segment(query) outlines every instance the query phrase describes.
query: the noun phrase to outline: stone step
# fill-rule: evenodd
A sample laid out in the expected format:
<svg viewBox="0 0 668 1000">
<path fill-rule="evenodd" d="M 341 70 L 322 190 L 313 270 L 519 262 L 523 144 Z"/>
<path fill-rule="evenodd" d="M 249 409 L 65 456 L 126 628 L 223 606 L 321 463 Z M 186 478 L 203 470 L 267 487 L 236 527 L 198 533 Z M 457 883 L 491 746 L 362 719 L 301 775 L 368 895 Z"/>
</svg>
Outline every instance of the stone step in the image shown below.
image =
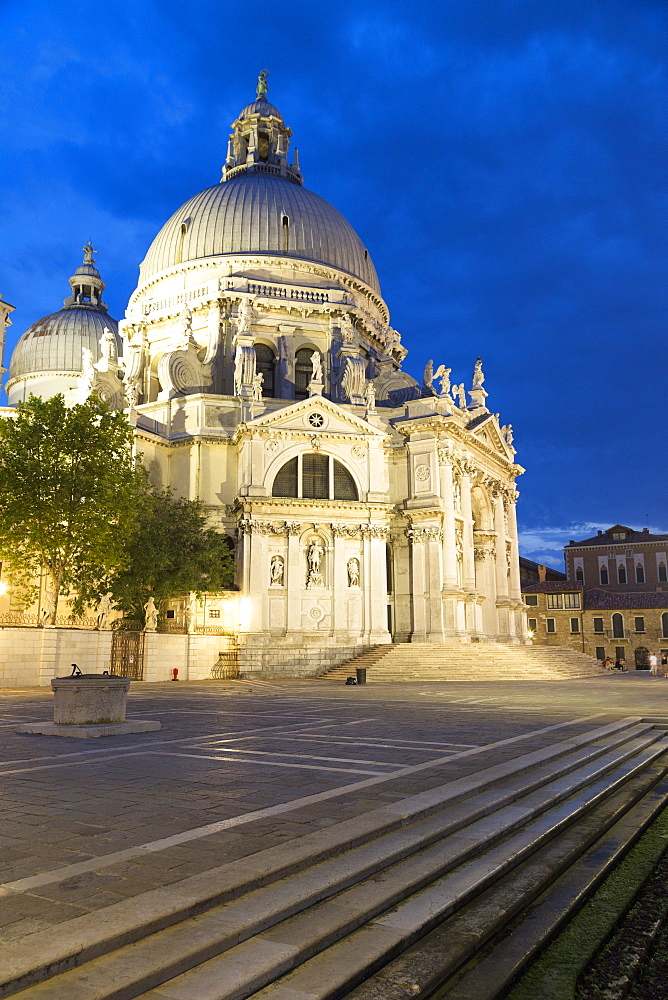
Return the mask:
<svg viewBox="0 0 668 1000">
<path fill-rule="evenodd" d="M 666 804 L 668 780 L 664 777 L 648 791 L 645 784 L 661 769 L 657 763 L 605 801 L 564 834 L 555 838 L 513 871 L 348 994 L 345 1000 L 406 1000 L 406 982 L 414 986 L 415 995 L 430 996 L 436 989 L 441 1000 L 495 1000 L 599 884 Z M 592 841 L 606 825 L 605 833 Z"/>
<path fill-rule="evenodd" d="M 586 814 L 645 769 L 658 755 L 646 748 L 632 763 L 628 762 L 559 805 L 548 809 L 519 828 L 518 806 L 509 807 L 466 827 L 466 850 L 451 837 L 429 849 L 248 940 L 200 966 L 140 996 L 147 1000 L 188 1000 L 192 997 L 227 1000 L 253 996 L 257 1000 L 290 1000 L 302 996 L 334 1000 L 476 896 L 546 844 L 581 815 Z M 652 774 L 642 788 L 656 778 Z M 470 840 L 479 848 L 474 854 Z"/>
<path fill-rule="evenodd" d="M 264 942 L 264 929 L 284 924 L 295 914 L 332 896 L 335 917 L 344 892 L 358 893 L 354 922 L 366 919 L 378 904 L 379 885 L 384 885 L 383 906 L 390 897 L 395 902 L 455 864 L 462 863 L 526 821 L 554 807 L 553 803 L 581 793 L 588 782 L 603 794 L 664 750 L 662 733 L 628 719 L 594 731 L 409 798 L 208 873 L 105 909 L 91 926 L 90 917 L 68 921 L 44 943 L 40 934 L 23 940 L 2 971 L 0 996 L 13 995 L 25 985 L 74 965 L 83 966 L 18 993 L 27 1000 L 131 998 L 196 965 L 204 970 L 208 960 L 226 949 L 233 962 L 239 955 L 237 942 L 252 934 L 258 947 L 254 967 L 260 968 L 259 953 L 272 954 L 271 976 L 280 975 L 275 941 Z M 209 996 L 197 988 L 189 996 Z M 509 804 L 522 797 L 522 807 Z M 343 908 L 350 917 L 350 899 Z"/>
</svg>

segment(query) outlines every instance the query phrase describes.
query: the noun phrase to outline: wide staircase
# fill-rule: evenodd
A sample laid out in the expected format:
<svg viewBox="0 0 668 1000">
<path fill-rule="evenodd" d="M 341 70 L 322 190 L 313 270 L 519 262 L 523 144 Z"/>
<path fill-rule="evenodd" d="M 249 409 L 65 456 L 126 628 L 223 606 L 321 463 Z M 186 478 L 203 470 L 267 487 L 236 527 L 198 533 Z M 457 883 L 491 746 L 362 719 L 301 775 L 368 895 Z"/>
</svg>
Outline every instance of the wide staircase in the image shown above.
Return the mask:
<svg viewBox="0 0 668 1000">
<path fill-rule="evenodd" d="M 281 1000 L 396 1000 L 415 995 L 453 1000 L 491 1000 L 591 890 L 665 804 L 668 794 L 668 739 L 665 732 L 636 718 L 599 726 L 498 763 L 176 883 L 145 893 L 22 939 L 7 950 L 0 968 L 0 996 L 31 1000 Z"/>
<path fill-rule="evenodd" d="M 356 667 L 366 668 L 368 681 L 396 682 L 405 681 L 430 681 L 561 680 L 593 676 L 604 672 L 599 661 L 585 654 L 563 647 L 529 646 L 512 646 L 494 642 L 466 643 L 450 642 L 446 643 L 401 643 L 376 646 L 357 657 L 322 674 L 322 678 L 328 680 L 342 680 L 355 675 Z"/>
</svg>

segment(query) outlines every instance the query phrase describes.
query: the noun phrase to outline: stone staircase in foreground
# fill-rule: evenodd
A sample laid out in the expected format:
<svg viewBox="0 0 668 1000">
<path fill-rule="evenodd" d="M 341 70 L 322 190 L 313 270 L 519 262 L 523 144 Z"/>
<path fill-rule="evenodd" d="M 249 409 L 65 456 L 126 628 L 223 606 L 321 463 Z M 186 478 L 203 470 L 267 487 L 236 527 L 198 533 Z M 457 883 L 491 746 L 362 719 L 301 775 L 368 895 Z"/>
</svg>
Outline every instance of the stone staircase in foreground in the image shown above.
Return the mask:
<svg viewBox="0 0 668 1000">
<path fill-rule="evenodd" d="M 453 1000 L 487 1000 L 498 995 L 500 977 L 476 974 L 475 958 L 496 941 L 509 976 L 518 949 L 502 950 L 509 919 L 526 914 L 548 934 L 557 914 L 566 914 L 657 813 L 668 797 L 668 734 L 637 719 L 625 719 L 541 748 L 165 887 L 151 891 L 14 943 L 0 968 L 0 996 L 28 1000 L 272 1000 L 398 1000 L 410 996 L 451 996 Z"/>
<path fill-rule="evenodd" d="M 341 680 L 354 675 L 357 667 L 367 668 L 367 680 L 388 682 L 413 681 L 429 681 L 564 680 L 605 674 L 598 660 L 587 655 L 564 647 L 526 646 L 512 646 L 494 642 L 474 643 L 402 643 L 377 646 L 361 655 L 322 674 L 322 678 L 328 680 Z"/>
</svg>

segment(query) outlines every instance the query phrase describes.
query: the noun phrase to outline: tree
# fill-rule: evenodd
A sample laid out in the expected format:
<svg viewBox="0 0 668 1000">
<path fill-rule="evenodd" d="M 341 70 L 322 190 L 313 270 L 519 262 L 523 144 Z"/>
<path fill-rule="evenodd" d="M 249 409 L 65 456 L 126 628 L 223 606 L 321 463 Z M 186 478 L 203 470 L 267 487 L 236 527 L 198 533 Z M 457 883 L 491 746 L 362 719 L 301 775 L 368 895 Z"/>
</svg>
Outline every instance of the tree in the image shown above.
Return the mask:
<svg viewBox="0 0 668 1000">
<path fill-rule="evenodd" d="M 117 606 L 136 620 L 143 620 L 145 604 L 152 595 L 157 606 L 176 595 L 222 590 L 230 586 L 235 575 L 231 539 L 206 525 L 206 516 L 201 501 L 175 498 L 169 489 L 149 495 L 140 515 L 137 530 L 128 546 L 128 560 L 124 569 L 108 578 L 106 583 Z"/>
<path fill-rule="evenodd" d="M 36 596 L 39 574 L 46 571 L 50 584 L 47 607 L 50 620 L 55 621 L 60 594 L 75 595 L 75 609 L 81 611 L 84 597 L 128 560 L 127 548 L 148 495 L 147 474 L 132 455 L 132 430 L 122 412 L 112 413 L 94 393 L 85 403 L 66 408 L 62 394 L 46 400 L 31 395 L 26 403 L 19 404 L 15 417 L 0 418 L 0 556 L 12 582 L 23 589 L 27 602 Z"/>
</svg>

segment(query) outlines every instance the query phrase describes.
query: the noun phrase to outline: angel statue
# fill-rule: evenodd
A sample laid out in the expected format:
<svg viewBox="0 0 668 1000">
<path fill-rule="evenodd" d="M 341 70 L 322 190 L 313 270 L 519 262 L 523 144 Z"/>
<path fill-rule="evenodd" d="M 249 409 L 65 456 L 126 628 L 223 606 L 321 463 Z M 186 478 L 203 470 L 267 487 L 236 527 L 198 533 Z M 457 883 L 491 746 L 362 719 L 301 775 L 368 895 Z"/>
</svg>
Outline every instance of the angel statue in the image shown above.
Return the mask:
<svg viewBox="0 0 668 1000">
<path fill-rule="evenodd" d="M 458 400 L 458 404 L 461 409 L 465 409 L 467 405 L 466 398 L 465 384 L 463 382 L 459 384 L 454 386 L 452 390 L 453 394 Z"/>
<path fill-rule="evenodd" d="M 445 396 L 449 394 L 451 386 L 450 378 L 451 368 L 446 368 L 445 365 L 440 365 L 434 374 L 433 379 L 440 379 L 441 387 L 440 396 Z"/>
</svg>

